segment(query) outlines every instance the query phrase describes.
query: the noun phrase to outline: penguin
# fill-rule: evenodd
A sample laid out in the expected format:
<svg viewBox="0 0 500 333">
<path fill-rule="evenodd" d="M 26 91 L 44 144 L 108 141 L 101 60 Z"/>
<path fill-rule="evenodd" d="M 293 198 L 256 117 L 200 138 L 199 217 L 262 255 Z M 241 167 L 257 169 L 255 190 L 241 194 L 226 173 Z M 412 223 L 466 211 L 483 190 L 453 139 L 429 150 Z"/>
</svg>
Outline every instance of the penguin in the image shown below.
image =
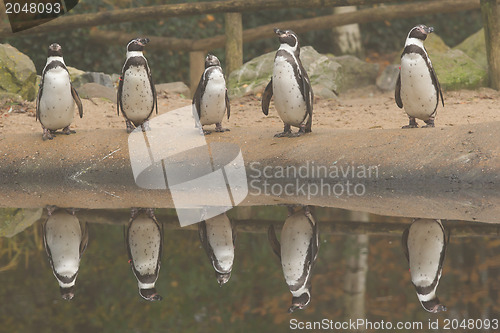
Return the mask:
<svg viewBox="0 0 500 333">
<path fill-rule="evenodd" d="M 192 101 L 192 110 L 196 127 L 205 134 L 210 134 L 212 131 L 204 130 L 202 126 L 216 124 L 215 132 L 224 132 L 230 130 L 222 127 L 221 123 L 224 115 L 227 109 L 227 120 L 230 116 L 230 105 L 223 71 L 219 59 L 214 55 L 208 54 L 205 60 L 205 69 L 202 75 Z"/>
<path fill-rule="evenodd" d="M 159 273 L 161 261 L 162 247 L 162 239 L 163 231 L 154 214 L 153 209 L 149 208 L 144 210 L 133 208 L 131 211 L 131 217 L 125 234 L 128 255 L 132 270 L 138 282 L 139 293 L 145 300 L 152 301 L 159 301 L 163 298 L 156 291 L 155 286 Z"/>
<path fill-rule="evenodd" d="M 62 132 L 67 135 L 76 132 L 69 127 L 73 120 L 75 102 L 77 106 L 80 118 L 83 118 L 83 106 L 78 94 L 71 82 L 69 73 L 64 61 L 62 53 L 62 47 L 56 43 L 52 43 L 48 49 L 48 56 L 46 64 L 42 72 L 41 80 L 36 101 L 36 120 L 39 120 L 42 126 L 43 132 L 42 140 L 53 140 L 53 134 L 59 129 L 63 129 Z"/>
<path fill-rule="evenodd" d="M 143 131 L 148 130 L 148 120 L 152 114 L 155 108 L 158 115 L 157 96 L 150 69 L 147 60 L 143 54 L 144 47 L 149 42 L 149 38 L 134 38 L 127 45 L 126 60 L 122 68 L 122 72 L 119 81 L 117 95 L 117 111 L 119 116 L 121 111 L 126 120 L 127 133 L 131 133 L 136 127 L 141 126 Z"/>
<path fill-rule="evenodd" d="M 409 264 L 412 283 L 415 287 L 418 299 L 425 310 L 432 313 L 446 311 L 446 307 L 442 305 L 436 294 L 437 289 L 442 272 L 443 263 L 445 258 L 446 248 L 449 242 L 449 235 L 447 236 L 444 228 L 440 220 L 422 219 L 415 219 L 409 227 L 404 232 L 402 238 L 402 243 L 404 252 Z"/>
<path fill-rule="evenodd" d="M 226 214 L 224 213 L 218 216 L 199 222 L 198 227 L 199 237 L 202 245 L 210 260 L 214 269 L 217 280 L 220 286 L 228 282 L 230 278 L 234 259 L 234 251 L 236 236 L 235 230 Z"/>
<path fill-rule="evenodd" d="M 409 125 L 403 126 L 403 128 L 418 128 L 416 118 L 423 120 L 427 124 L 422 127 L 434 127 L 434 121 L 438 104 L 440 98 L 444 108 L 444 101 L 442 91 L 436 74 L 434 70 L 430 59 L 424 46 L 424 42 L 428 35 L 434 31 L 434 27 L 428 27 L 424 25 L 418 25 L 411 29 L 407 37 L 404 49 L 401 56 L 401 63 L 400 72 L 396 83 L 395 96 L 396 103 L 399 108 L 403 108 L 409 117 Z"/>
<path fill-rule="evenodd" d="M 82 225 L 76 216 L 74 210 L 68 211 L 54 207 L 47 207 L 48 218 L 42 225 L 44 246 L 54 275 L 59 283 L 61 296 L 66 300 L 71 300 L 74 296 L 74 289 L 79 268 L 81 258 L 88 245 L 88 229 L 87 224 Z"/>
<path fill-rule="evenodd" d="M 310 210 L 309 205 L 294 213 L 293 208 L 289 206 L 289 215 L 284 224 L 281 233 L 281 246 L 278 241 L 276 235 L 273 225 L 268 228 L 268 238 L 271 246 L 276 255 L 280 258 L 285 279 L 292 294 L 292 304 L 288 311 L 290 313 L 298 309 L 303 309 L 310 303 L 311 295 L 311 284 L 312 270 L 317 257 L 319 246 L 319 235 L 316 222 Z"/>
<path fill-rule="evenodd" d="M 262 98 L 262 112 L 268 116 L 270 100 L 274 93 L 274 104 L 277 111 L 284 124 L 284 131 L 275 135 L 275 137 L 290 137 L 299 136 L 305 133 L 311 132 L 314 95 L 309 78 L 300 60 L 300 44 L 297 35 L 291 30 L 282 30 L 275 28 L 274 31 L 278 37 L 281 44 L 275 56 L 272 78 L 264 91 Z M 299 131 L 292 134 L 291 130 L 291 126 L 299 127 Z"/>
</svg>

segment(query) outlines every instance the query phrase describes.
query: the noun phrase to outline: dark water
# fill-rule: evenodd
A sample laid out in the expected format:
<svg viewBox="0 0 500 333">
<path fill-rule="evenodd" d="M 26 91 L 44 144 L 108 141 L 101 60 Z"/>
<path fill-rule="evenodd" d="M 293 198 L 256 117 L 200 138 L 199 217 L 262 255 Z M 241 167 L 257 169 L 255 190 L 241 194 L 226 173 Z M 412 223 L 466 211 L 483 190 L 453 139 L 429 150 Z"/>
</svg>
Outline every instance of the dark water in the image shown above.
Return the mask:
<svg viewBox="0 0 500 333">
<path fill-rule="evenodd" d="M 292 297 L 285 281 L 279 260 L 272 252 L 267 235 L 268 225 L 275 224 L 278 235 L 287 214 L 287 207 L 257 207 L 234 208 L 228 214 L 237 230 L 234 264 L 230 280 L 219 288 L 212 266 L 200 243 L 196 226 L 180 228 L 173 210 L 156 209 L 156 217 L 164 227 L 163 258 L 156 288 L 163 297 L 161 302 L 147 302 L 139 296 L 136 279 L 131 271 L 124 239 L 124 230 L 129 218 L 128 210 L 77 210 L 76 215 L 81 222 L 89 222 L 89 240 L 88 247 L 81 260 L 74 298 L 70 301 L 63 300 L 43 247 L 41 222 L 47 217 L 45 209 L 35 223 L 11 238 L 0 237 L 1 332 L 287 332 L 294 329 L 314 327 L 342 332 L 353 331 L 352 323 L 359 319 L 359 330 L 386 332 L 389 322 L 395 332 L 481 331 L 494 333 L 495 322 L 500 319 L 500 238 L 498 225 L 456 221 L 443 221 L 444 228 L 451 234 L 437 294 L 449 311 L 436 314 L 426 312 L 417 299 L 401 243 L 402 231 L 411 224 L 411 219 L 380 216 L 331 208 L 315 207 L 314 212 L 320 230 L 320 247 L 312 278 L 312 298 L 309 306 L 291 314 L 287 313 Z M 4 230 L 12 227 L 12 222 L 27 210 L 1 209 L 0 224 Z M 398 322 L 408 325 L 418 325 L 411 329 L 395 328 Z M 480 324 L 491 329 L 476 330 Z"/>
</svg>

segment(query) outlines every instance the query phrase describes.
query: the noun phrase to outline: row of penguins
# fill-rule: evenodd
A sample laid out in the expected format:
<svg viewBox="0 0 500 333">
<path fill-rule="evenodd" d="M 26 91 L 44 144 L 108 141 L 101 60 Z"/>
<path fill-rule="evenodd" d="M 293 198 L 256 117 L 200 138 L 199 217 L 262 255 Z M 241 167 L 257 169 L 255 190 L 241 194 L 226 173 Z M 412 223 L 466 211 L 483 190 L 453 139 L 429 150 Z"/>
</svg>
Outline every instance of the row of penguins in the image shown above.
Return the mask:
<svg viewBox="0 0 500 333">
<path fill-rule="evenodd" d="M 284 131 L 275 135 L 277 137 L 292 137 L 311 132 L 314 96 L 309 78 L 300 60 L 300 44 L 297 35 L 291 30 L 273 29 L 281 44 L 275 56 L 272 77 L 262 96 L 262 111 L 267 116 L 271 99 L 274 95 L 274 106 L 284 124 Z M 434 127 L 434 121 L 440 97 L 443 107 L 444 102 L 440 85 L 424 45 L 425 38 L 435 30 L 422 24 L 412 28 L 407 37 L 401 59 L 401 65 L 395 92 L 395 100 L 398 107 L 404 108 L 409 118 L 409 124 L 402 128 L 412 128 L 419 127 L 415 119 L 421 119 L 426 123 L 425 127 Z M 40 120 L 43 130 L 43 140 L 52 139 L 55 132 L 61 128 L 64 134 L 75 133 L 69 127 L 73 120 L 75 102 L 81 118 L 83 114 L 83 107 L 77 92 L 72 86 L 69 74 L 63 59 L 61 45 L 54 43 L 49 46 L 47 63 L 43 71 L 36 106 L 36 119 Z M 157 95 L 148 63 L 142 52 L 150 39 L 144 38 L 137 38 L 130 41 L 127 46 L 126 60 L 123 66 L 117 93 L 117 111 L 123 115 L 126 120 L 127 132 L 131 132 L 139 125 L 143 131 L 148 130 L 148 121 L 155 110 L 158 114 Z M 230 117 L 230 107 L 224 75 L 218 57 L 209 54 L 205 61 L 205 68 L 193 98 L 192 105 L 195 124 L 202 133 L 209 134 L 209 130 L 203 130 L 203 126 L 215 124 L 215 132 L 229 131 L 221 126 L 225 112 Z M 291 126 L 299 128 L 298 132 L 292 133 Z"/>
<path fill-rule="evenodd" d="M 292 295 L 292 305 L 287 309 L 290 313 L 296 310 L 305 308 L 311 302 L 311 285 L 312 271 L 316 261 L 320 245 L 318 226 L 311 207 L 307 206 L 288 206 L 288 215 L 282 227 L 279 242 L 273 224 L 268 227 L 268 240 L 274 253 L 278 256 L 286 283 Z M 446 307 L 440 303 L 436 293 L 442 271 L 449 234 L 445 230 L 440 220 L 417 219 L 403 232 L 402 243 L 404 252 L 409 264 L 411 280 L 416 290 L 417 296 L 424 309 L 433 313 L 446 311 Z M 74 297 L 74 290 L 81 257 L 87 246 L 89 237 L 87 225 L 81 224 L 75 214 L 75 210 L 58 209 L 53 206 L 47 207 L 48 217 L 43 224 L 43 236 L 45 248 L 54 274 L 60 285 L 60 291 L 63 299 L 70 300 Z M 157 220 L 153 208 L 139 209 L 133 208 L 125 234 L 125 238 L 130 265 L 138 283 L 139 294 L 147 301 L 158 301 L 162 299 L 155 287 L 159 274 L 161 262 L 163 241 L 163 224 Z M 236 231 L 234 226 L 225 213 L 198 223 L 198 232 L 201 243 L 214 269 L 217 281 L 221 286 L 230 280 L 235 254 Z"/>
</svg>

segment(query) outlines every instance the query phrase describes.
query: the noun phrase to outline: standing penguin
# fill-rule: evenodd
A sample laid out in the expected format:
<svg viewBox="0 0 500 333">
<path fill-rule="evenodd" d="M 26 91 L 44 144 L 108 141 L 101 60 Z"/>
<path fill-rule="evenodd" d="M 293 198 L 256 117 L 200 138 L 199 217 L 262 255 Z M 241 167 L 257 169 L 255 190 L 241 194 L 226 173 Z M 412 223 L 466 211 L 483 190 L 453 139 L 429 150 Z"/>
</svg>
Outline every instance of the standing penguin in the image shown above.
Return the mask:
<svg viewBox="0 0 500 333">
<path fill-rule="evenodd" d="M 54 207 L 47 207 L 48 219 L 42 224 L 44 245 L 54 275 L 58 281 L 62 298 L 66 300 L 71 300 L 74 296 L 74 288 L 79 269 L 80 259 L 86 248 L 88 243 L 88 229 L 86 224 L 82 225 L 76 216 L 74 210 L 69 212 L 63 209 L 57 209 Z"/>
<path fill-rule="evenodd" d="M 162 229 L 155 216 L 153 209 L 149 208 L 145 210 L 135 208 L 131 210 L 131 218 L 125 235 L 130 265 L 138 282 L 139 292 L 142 297 L 149 301 L 158 301 L 162 299 L 155 289 L 155 284 L 160 270 L 162 247 Z"/>
<path fill-rule="evenodd" d="M 411 280 L 416 290 L 418 298 L 424 309 L 429 312 L 436 313 L 442 311 L 446 311 L 446 307 L 441 304 L 436 294 L 437 287 L 441 276 L 446 249 L 449 239 L 446 235 L 445 230 L 440 220 L 422 219 L 417 219 L 403 232 L 402 242 L 404 251 L 410 267 Z"/>
<path fill-rule="evenodd" d="M 83 106 L 77 92 L 71 84 L 70 76 L 65 64 L 62 54 L 62 48 L 58 43 L 52 43 L 48 49 L 48 56 L 46 64 L 43 70 L 36 103 L 36 120 L 40 120 L 43 130 L 43 140 L 52 140 L 55 132 L 59 129 L 63 129 L 63 133 L 68 135 L 76 131 L 70 130 L 69 127 L 73 120 L 74 114 L 74 106 L 76 102 L 78 108 L 80 119 L 83 115 Z"/>
<path fill-rule="evenodd" d="M 198 226 L 199 237 L 205 251 L 210 259 L 215 272 L 218 283 L 222 286 L 224 284 L 230 279 L 234 258 L 234 250 L 236 235 L 229 219 L 225 213 L 217 216 L 200 222 Z"/>
<path fill-rule="evenodd" d="M 208 54 L 205 60 L 205 69 L 195 93 L 192 101 L 193 115 L 195 118 L 195 125 L 205 134 L 209 134 L 212 132 L 203 129 L 204 125 L 216 124 L 215 132 L 219 132 L 230 131 L 222 127 L 221 123 L 224 115 L 227 109 L 227 117 L 229 120 L 230 114 L 230 106 L 224 76 L 219 59 L 215 55 Z"/>
<path fill-rule="evenodd" d="M 277 35 L 281 44 L 275 56 L 274 62 L 273 73 L 271 80 L 265 89 L 262 98 L 262 110 L 265 115 L 268 115 L 270 101 L 273 94 L 275 107 L 280 117 L 284 123 L 284 131 L 275 135 L 275 137 L 286 137 L 300 136 L 301 134 L 311 132 L 314 95 L 312 89 L 309 78 L 300 60 L 300 44 L 297 36 L 293 31 L 289 30 L 284 31 L 275 28 L 274 31 Z M 291 126 L 299 127 L 299 132 L 292 134 L 291 130 Z"/>
<path fill-rule="evenodd" d="M 436 115 L 436 111 L 440 97 L 444 108 L 444 101 L 441 88 L 429 57 L 424 46 L 424 42 L 428 34 L 434 31 L 433 27 L 428 27 L 424 25 L 419 25 L 411 29 L 408 35 L 405 43 L 405 47 L 401 56 L 401 64 L 400 73 L 397 80 L 395 92 L 395 100 L 399 108 L 403 108 L 409 117 L 409 125 L 403 126 L 403 128 L 414 128 L 418 127 L 416 118 L 423 120 L 427 124 L 422 127 L 434 127 L 434 120 Z"/>
<path fill-rule="evenodd" d="M 119 82 L 117 94 L 117 110 L 119 115 L 121 109 L 123 116 L 126 118 L 127 132 L 131 133 L 136 127 L 141 126 L 143 131 L 148 129 L 147 122 L 156 106 L 156 114 L 158 114 L 157 101 L 157 95 L 147 60 L 143 54 L 144 47 L 149 42 L 149 38 L 137 38 L 130 41 L 127 45 L 127 49 L 126 60 L 122 69 L 122 73 Z"/>
<path fill-rule="evenodd" d="M 316 222 L 312 215 L 308 206 L 294 213 L 292 207 L 289 207 L 289 215 L 284 224 L 281 233 L 281 246 L 277 239 L 273 225 L 268 228 L 268 238 L 273 250 L 280 259 L 285 279 L 293 296 L 292 301 L 292 305 L 287 312 L 291 313 L 297 309 L 302 309 L 310 303 L 311 293 L 311 284 L 312 270 L 318 254 L 319 246 L 319 235 Z"/>
</svg>

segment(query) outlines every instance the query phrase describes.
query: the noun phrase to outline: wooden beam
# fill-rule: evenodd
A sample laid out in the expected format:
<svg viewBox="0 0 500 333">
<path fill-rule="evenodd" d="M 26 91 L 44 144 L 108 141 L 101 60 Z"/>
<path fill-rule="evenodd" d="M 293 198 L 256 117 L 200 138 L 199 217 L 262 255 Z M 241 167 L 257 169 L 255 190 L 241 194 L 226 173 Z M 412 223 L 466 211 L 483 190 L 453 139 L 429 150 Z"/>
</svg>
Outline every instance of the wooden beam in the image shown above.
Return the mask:
<svg viewBox="0 0 500 333">
<path fill-rule="evenodd" d="M 481 7 L 483 19 L 488 65 L 489 72 L 490 86 L 496 90 L 500 90 L 500 0 L 481 0 Z"/>
<path fill-rule="evenodd" d="M 242 34 L 243 30 L 242 25 L 242 13 L 225 13 L 225 34 L 226 38 L 225 49 L 225 75 L 228 77 L 230 73 L 243 65 L 243 39 Z"/>
<path fill-rule="evenodd" d="M 400 0 L 310 0 L 306 1 L 300 0 L 255 0 L 251 1 L 227 0 L 228 1 L 197 2 L 133 8 L 93 13 L 70 15 L 65 15 L 40 26 L 13 34 L 9 27 L 5 26 L 0 29 L 0 37 L 11 37 L 25 35 L 46 33 L 58 31 L 118 23 L 145 21 L 155 19 L 164 19 L 172 17 L 177 17 L 208 14 L 213 13 L 242 12 L 272 10 L 284 8 L 318 8 L 353 5 L 357 6 L 362 5 L 371 5 L 383 3 L 393 3 L 400 2 Z M 407 2 L 416 2 L 416 0 L 404 0 Z M 421 1 L 434 1 L 432 0 L 418 0 Z"/>
<path fill-rule="evenodd" d="M 337 14 L 308 19 L 290 21 L 278 22 L 255 28 L 244 30 L 242 35 L 244 44 L 256 40 L 275 37 L 273 30 L 274 27 L 281 27 L 293 29 L 295 32 L 300 33 L 317 30 L 326 29 L 353 23 L 365 23 L 382 20 L 387 20 L 399 18 L 407 18 L 415 16 L 421 16 L 430 12 L 439 13 L 443 13 L 476 9 L 480 7 L 479 0 L 442 0 L 426 3 L 415 3 L 362 9 L 352 13 Z M 147 49 L 166 49 L 184 51 L 190 51 L 211 50 L 225 46 L 226 40 L 225 34 L 199 40 L 183 39 L 164 37 L 155 37 L 147 36 L 152 40 Z M 105 44 L 118 42 L 125 45 L 131 39 L 137 37 L 136 35 L 123 33 L 114 31 L 90 30 L 90 40 Z"/>
<path fill-rule="evenodd" d="M 189 53 L 190 67 L 190 84 L 191 96 L 194 96 L 197 86 L 204 71 L 204 66 L 206 51 L 194 51 Z"/>
</svg>

